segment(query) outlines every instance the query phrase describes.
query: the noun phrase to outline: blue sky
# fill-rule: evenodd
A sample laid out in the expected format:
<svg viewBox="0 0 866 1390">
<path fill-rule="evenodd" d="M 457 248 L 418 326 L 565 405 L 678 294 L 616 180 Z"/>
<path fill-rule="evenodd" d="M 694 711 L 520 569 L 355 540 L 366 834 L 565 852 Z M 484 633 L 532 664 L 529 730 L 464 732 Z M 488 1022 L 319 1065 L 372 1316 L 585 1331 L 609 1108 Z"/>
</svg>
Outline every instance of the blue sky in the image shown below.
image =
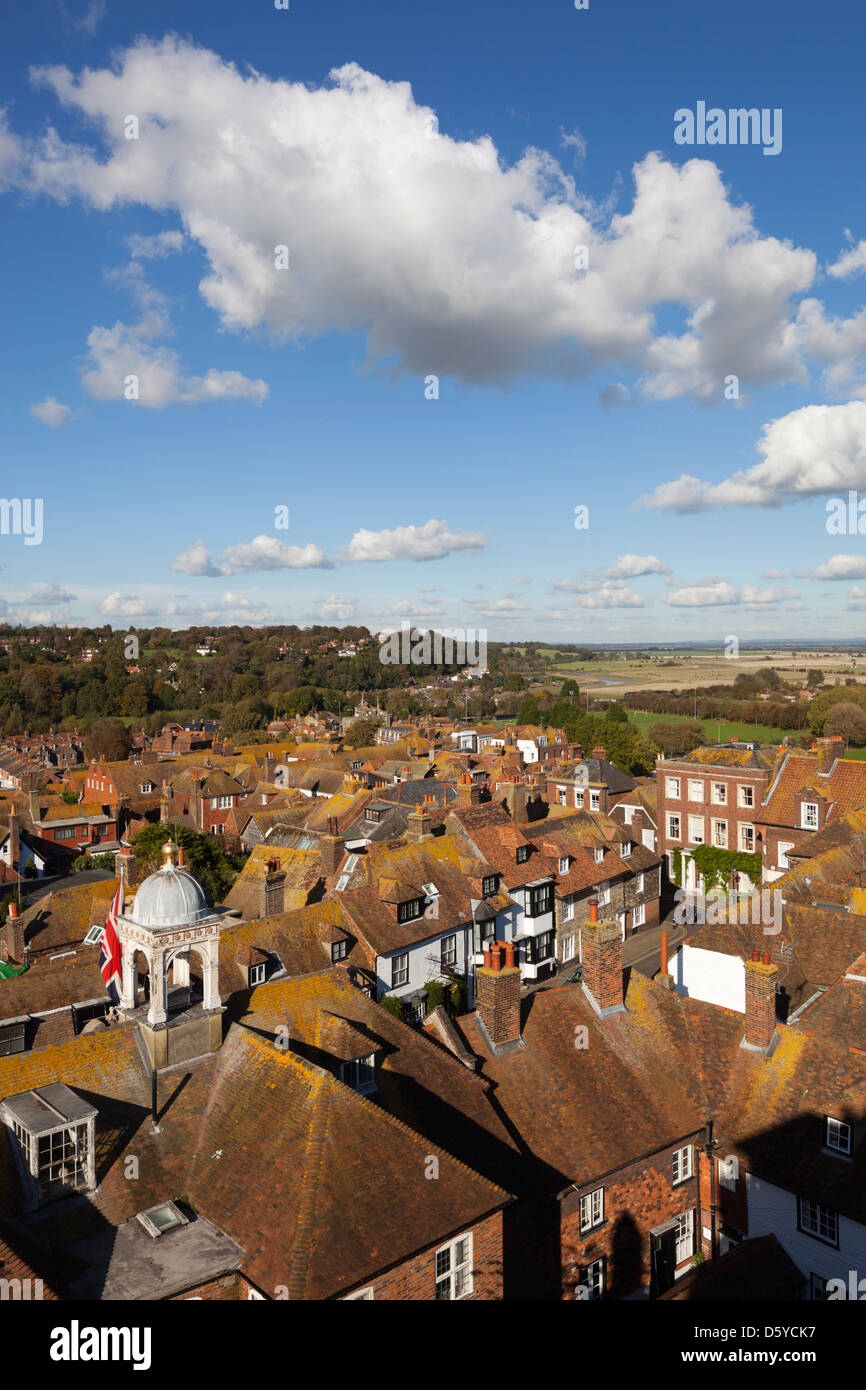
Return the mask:
<svg viewBox="0 0 866 1390">
<path fill-rule="evenodd" d="M 864 13 L 848 4 L 696 7 L 691 3 L 492 4 L 292 3 L 290 10 L 177 0 L 172 5 L 45 0 L 8 18 L 0 68 L 0 292 L 5 311 L 0 406 L 4 429 L 5 497 L 43 498 L 42 544 L 0 534 L 0 587 L 6 620 L 185 626 L 194 622 L 362 622 L 376 629 L 405 620 L 486 629 L 491 639 L 530 636 L 577 642 L 857 637 L 866 600 L 866 554 L 860 534 L 828 534 L 828 501 L 857 489 L 866 509 L 866 225 L 862 171 Z M 674 116 L 699 105 L 781 111 L 781 152 L 766 156 L 761 144 L 676 144 Z M 575 507 L 588 507 L 588 528 L 575 528 Z"/>
</svg>

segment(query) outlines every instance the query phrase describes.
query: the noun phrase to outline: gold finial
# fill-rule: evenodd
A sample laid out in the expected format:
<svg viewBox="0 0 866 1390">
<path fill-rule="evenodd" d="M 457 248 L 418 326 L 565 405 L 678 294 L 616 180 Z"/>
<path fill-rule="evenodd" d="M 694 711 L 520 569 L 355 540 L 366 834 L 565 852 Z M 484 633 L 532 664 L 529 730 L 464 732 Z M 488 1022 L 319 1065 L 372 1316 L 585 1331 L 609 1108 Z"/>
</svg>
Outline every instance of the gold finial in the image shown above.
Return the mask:
<svg viewBox="0 0 866 1390">
<path fill-rule="evenodd" d="M 168 841 L 163 846 L 162 852 L 163 858 L 163 869 L 174 868 L 174 863 L 175 847 L 172 842 Z"/>
</svg>

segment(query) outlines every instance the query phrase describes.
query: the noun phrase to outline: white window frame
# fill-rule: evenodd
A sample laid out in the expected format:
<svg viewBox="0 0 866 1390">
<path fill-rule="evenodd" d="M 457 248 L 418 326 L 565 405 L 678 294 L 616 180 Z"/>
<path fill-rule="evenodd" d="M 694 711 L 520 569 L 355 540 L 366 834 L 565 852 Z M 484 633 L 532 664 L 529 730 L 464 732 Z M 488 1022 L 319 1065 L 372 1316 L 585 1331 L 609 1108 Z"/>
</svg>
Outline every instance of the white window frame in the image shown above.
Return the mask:
<svg viewBox="0 0 866 1390">
<path fill-rule="evenodd" d="M 560 874 L 564 874 L 568 873 L 570 864 L 570 858 L 566 856 L 558 858 L 558 871 Z"/>
<path fill-rule="evenodd" d="M 704 784 L 702 780 L 698 779 L 688 779 L 688 800 L 694 802 L 704 802 Z"/>
<path fill-rule="evenodd" d="M 249 966 L 249 985 L 252 986 L 261 984 L 265 982 L 266 970 L 266 962 L 259 962 Z"/>
<path fill-rule="evenodd" d="M 754 788 L 751 784 L 738 784 L 738 805 L 743 808 L 749 809 L 753 809 L 755 805 Z"/>
<path fill-rule="evenodd" d="M 590 795 L 590 811 L 600 811 L 600 792 L 595 790 L 590 790 L 589 797 Z"/>
<path fill-rule="evenodd" d="M 807 802 L 803 802 L 801 808 L 801 828 L 811 830 L 817 830 L 819 819 L 819 812 L 818 803 Z M 814 811 L 814 819 L 813 821 L 809 813 Z"/>
<path fill-rule="evenodd" d="M 584 805 L 584 792 L 580 789 L 575 789 L 575 809 L 583 809 Z"/>
<path fill-rule="evenodd" d="M 704 839 L 705 821 L 703 817 L 689 815 L 688 820 L 688 839 L 690 844 L 704 844 Z"/>
<path fill-rule="evenodd" d="M 633 850 L 633 841 L 627 841 L 622 844 L 620 852 L 622 857 L 630 857 Z"/>
<path fill-rule="evenodd" d="M 777 860 L 779 868 L 786 870 L 790 869 L 790 864 L 788 860 L 788 852 L 795 847 L 794 842 L 779 842 L 777 853 Z"/>
<path fill-rule="evenodd" d="M 563 921 L 570 921 L 574 919 L 575 908 L 574 899 L 573 897 L 569 897 L 563 900 Z"/>
<path fill-rule="evenodd" d="M 728 805 L 727 792 L 727 785 L 724 783 L 714 782 L 712 785 L 712 804 L 719 805 Z"/>
<path fill-rule="evenodd" d="M 824 1207 L 810 1199 L 798 1196 L 798 1226 L 801 1231 L 826 1244 L 838 1247 L 839 1222 L 837 1212 Z"/>
<path fill-rule="evenodd" d="M 825 1142 L 827 1149 L 847 1157 L 851 1157 L 852 1149 L 852 1128 L 850 1124 L 828 1116 L 826 1120 Z"/>
<path fill-rule="evenodd" d="M 633 919 L 633 927 L 645 926 L 646 916 L 645 904 L 636 904 L 634 908 Z"/>
<path fill-rule="evenodd" d="M 576 938 L 573 934 L 562 938 L 562 949 L 561 958 L 563 962 L 573 959 L 575 955 Z"/>
<path fill-rule="evenodd" d="M 754 824 L 740 823 L 738 827 L 738 847 L 741 853 L 755 853 L 755 829 Z M 751 844 L 746 843 L 748 831 L 751 835 Z"/>
<path fill-rule="evenodd" d="M 409 983 L 409 952 L 396 953 L 391 959 L 391 988 L 401 988 Z M 402 976 L 405 970 L 405 978 L 397 978 L 398 974 Z M 405 966 L 401 965 L 398 966 L 398 962 L 405 962 Z"/>
<path fill-rule="evenodd" d="M 690 1144 L 672 1152 L 672 1185 L 674 1186 L 693 1178 L 693 1146 Z"/>
<path fill-rule="evenodd" d="M 233 797 L 229 795 L 218 797 L 219 803 L 218 809 L 231 809 L 233 805 Z"/>
<path fill-rule="evenodd" d="M 587 1290 L 587 1301 L 600 1301 L 604 1299 L 605 1283 L 605 1260 L 603 1256 L 598 1259 L 589 1263 L 585 1268 L 586 1279 L 577 1286 Z"/>
<path fill-rule="evenodd" d="M 712 819 L 712 845 L 717 848 L 724 849 L 728 849 L 728 821 L 725 819 Z"/>
<path fill-rule="evenodd" d="M 694 1208 L 679 1214 L 676 1218 L 678 1228 L 676 1235 L 675 1258 L 675 1265 L 678 1266 L 694 1255 Z"/>
<path fill-rule="evenodd" d="M 681 838 L 681 816 L 677 813 L 667 812 L 667 839 L 679 841 Z M 673 822 L 676 822 L 676 830 L 673 829 Z"/>
<path fill-rule="evenodd" d="M 369 1055 L 341 1063 L 340 1070 L 340 1079 L 362 1095 L 367 1094 L 378 1089 L 375 1078 L 375 1053 Z"/>
<path fill-rule="evenodd" d="M 218 807 L 219 797 L 210 797 L 210 808 L 215 811 Z"/>
<path fill-rule="evenodd" d="M 458 1301 L 471 1296 L 474 1290 L 473 1273 L 473 1234 L 469 1231 L 442 1246 L 435 1252 L 434 1265 L 434 1285 L 436 1300 Z M 444 1258 L 447 1254 L 448 1260 L 447 1268 L 440 1269 L 440 1263 L 444 1264 Z M 448 1292 L 443 1297 L 439 1290 L 447 1284 Z M 457 1261 L 456 1257 L 462 1253 L 465 1257 Z M 459 1251 L 464 1243 L 466 1248 L 464 1252 Z"/>
<path fill-rule="evenodd" d="M 557 803 L 562 806 L 567 806 L 567 788 L 563 787 L 557 787 Z"/>
<path fill-rule="evenodd" d="M 678 777 L 669 776 L 665 778 L 665 795 L 671 799 L 681 799 L 681 779 Z"/>
<path fill-rule="evenodd" d="M 457 934 L 452 934 L 441 939 L 440 946 L 440 963 L 442 967 L 456 967 L 458 958 L 458 939 Z"/>
<path fill-rule="evenodd" d="M 580 1230 L 582 1234 L 592 1231 L 604 1223 L 604 1188 L 600 1187 L 580 1197 Z"/>
<path fill-rule="evenodd" d="M 645 875 L 643 872 L 638 875 L 637 881 L 636 890 L 639 894 L 645 893 Z"/>
</svg>

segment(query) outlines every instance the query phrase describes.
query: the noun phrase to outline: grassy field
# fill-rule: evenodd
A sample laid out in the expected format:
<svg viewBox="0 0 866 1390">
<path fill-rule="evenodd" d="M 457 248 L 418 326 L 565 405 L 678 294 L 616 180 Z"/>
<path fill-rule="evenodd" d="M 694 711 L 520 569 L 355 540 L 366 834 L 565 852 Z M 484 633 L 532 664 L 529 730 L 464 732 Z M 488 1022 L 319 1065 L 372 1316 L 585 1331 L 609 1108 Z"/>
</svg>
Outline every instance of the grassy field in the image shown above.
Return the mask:
<svg viewBox="0 0 866 1390">
<path fill-rule="evenodd" d="M 701 724 L 705 731 L 707 743 L 726 742 L 732 738 L 767 743 L 781 743 L 785 737 L 799 738 L 803 736 L 811 736 L 808 731 L 784 730 L 763 725 L 723 720 L 701 720 Z M 645 733 L 649 726 L 657 722 L 692 722 L 687 716 L 644 714 L 629 711 L 629 721 Z M 853 760 L 866 760 L 866 748 L 849 748 L 845 756 Z"/>
</svg>

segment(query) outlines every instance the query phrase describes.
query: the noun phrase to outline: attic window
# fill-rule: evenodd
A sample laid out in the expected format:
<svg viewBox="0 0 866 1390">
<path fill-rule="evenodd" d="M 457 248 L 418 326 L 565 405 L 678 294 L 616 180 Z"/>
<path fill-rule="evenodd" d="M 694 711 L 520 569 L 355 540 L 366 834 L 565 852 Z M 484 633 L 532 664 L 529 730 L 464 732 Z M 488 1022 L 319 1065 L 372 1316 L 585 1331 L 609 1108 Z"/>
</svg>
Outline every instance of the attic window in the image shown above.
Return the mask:
<svg viewBox="0 0 866 1390">
<path fill-rule="evenodd" d="M 498 891 L 499 883 L 499 876 L 496 874 L 485 876 L 482 880 L 482 895 L 486 897 L 495 895 Z"/>
<path fill-rule="evenodd" d="M 398 904 L 397 915 L 398 923 L 405 923 L 418 918 L 422 916 L 424 900 L 421 898 L 416 898 Z"/>
<path fill-rule="evenodd" d="M 148 781 L 140 784 L 140 792 L 146 794 L 152 793 L 155 790 L 153 782 Z"/>
<path fill-rule="evenodd" d="M 601 847 L 596 847 L 594 850 L 594 859 L 596 863 L 602 863 L 604 856 L 604 849 Z"/>
<path fill-rule="evenodd" d="M 376 808 L 368 807 L 365 812 L 365 819 L 371 822 L 381 822 L 382 818 L 382 811 Z"/>
<path fill-rule="evenodd" d="M 516 861 L 518 864 L 522 864 L 528 861 L 530 851 L 528 845 L 518 845 L 516 852 Z"/>
<path fill-rule="evenodd" d="M 173 1202 L 169 1201 L 158 1206 L 137 1214 L 137 1219 L 152 1238 L 157 1239 L 172 1230 L 189 1224 L 189 1220 Z"/>
<path fill-rule="evenodd" d="M 375 1054 L 370 1054 L 366 1057 L 342 1063 L 340 1069 L 340 1080 L 351 1086 L 361 1094 L 369 1093 L 377 1089 L 375 1078 Z"/>
<path fill-rule="evenodd" d="M 625 841 L 621 847 L 621 857 L 628 857 L 632 854 L 633 845 L 631 841 Z"/>
<path fill-rule="evenodd" d="M 348 952 L 348 944 L 345 938 L 331 943 L 331 959 L 333 963 L 346 959 Z"/>
<path fill-rule="evenodd" d="M 567 855 L 558 859 L 558 872 L 562 874 L 568 873 L 570 864 L 570 859 Z"/>
<path fill-rule="evenodd" d="M 252 986 L 263 984 L 266 978 L 266 962 L 260 962 L 249 967 L 249 985 Z"/>
<path fill-rule="evenodd" d="M 818 829 L 818 807 L 817 803 L 805 802 L 802 805 L 802 815 L 801 824 L 802 828 L 811 829 Z"/>
</svg>

